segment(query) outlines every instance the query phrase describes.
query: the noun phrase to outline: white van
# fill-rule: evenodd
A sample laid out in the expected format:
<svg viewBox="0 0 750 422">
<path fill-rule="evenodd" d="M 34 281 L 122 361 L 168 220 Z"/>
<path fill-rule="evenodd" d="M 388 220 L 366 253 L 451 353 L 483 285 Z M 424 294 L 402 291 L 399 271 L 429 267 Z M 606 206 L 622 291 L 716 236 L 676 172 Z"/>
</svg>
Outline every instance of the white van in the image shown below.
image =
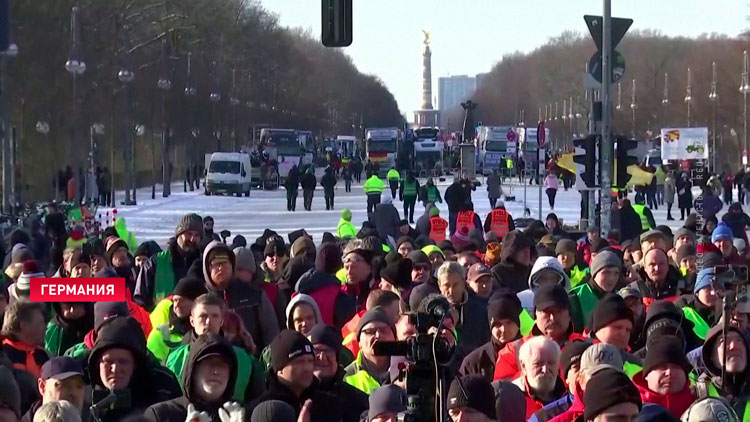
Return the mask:
<svg viewBox="0 0 750 422">
<path fill-rule="evenodd" d="M 244 193 L 246 197 L 250 195 L 251 183 L 251 164 L 249 154 L 243 153 L 226 153 L 218 152 L 212 154 L 209 163 L 206 174 L 205 191 L 205 195 L 210 195 L 220 193 L 234 194 L 239 197 Z"/>
</svg>

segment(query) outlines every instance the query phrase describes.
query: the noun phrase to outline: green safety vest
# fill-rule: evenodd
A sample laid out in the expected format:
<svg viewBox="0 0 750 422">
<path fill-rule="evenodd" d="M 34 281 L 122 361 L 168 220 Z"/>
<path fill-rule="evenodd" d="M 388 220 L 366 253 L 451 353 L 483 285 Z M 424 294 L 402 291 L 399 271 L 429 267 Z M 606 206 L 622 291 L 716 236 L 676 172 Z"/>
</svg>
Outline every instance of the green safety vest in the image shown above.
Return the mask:
<svg viewBox="0 0 750 422">
<path fill-rule="evenodd" d="M 160 326 L 164 324 L 168 324 L 169 320 L 169 314 L 173 304 L 172 300 L 167 298 L 162 300 L 156 304 L 154 310 L 150 313 L 149 317 L 152 327 L 155 328 Z"/>
<path fill-rule="evenodd" d="M 390 181 L 398 180 L 400 179 L 400 175 L 398 171 L 394 169 L 392 169 L 387 172 L 387 179 Z"/>
<path fill-rule="evenodd" d="M 184 336 L 171 332 L 169 323 L 154 327 L 150 333 L 147 340 L 147 349 L 152 352 L 155 357 L 161 362 L 168 356 L 170 351 L 180 346 Z"/>
<path fill-rule="evenodd" d="M 236 379 L 233 397 L 236 400 L 240 401 L 244 400 L 245 391 L 252 376 L 253 364 L 253 358 L 248 355 L 246 351 L 236 346 L 233 346 L 237 360 L 238 365 L 237 370 L 238 375 Z M 190 344 L 184 344 L 171 351 L 167 357 L 164 365 L 174 373 L 179 383 L 181 388 L 184 388 L 183 383 L 182 374 L 186 366 L 190 348 Z"/>
<path fill-rule="evenodd" d="M 513 169 L 514 165 L 512 160 L 511 159 L 507 159 L 506 164 L 507 164 L 507 168 L 509 169 Z"/>
<path fill-rule="evenodd" d="M 600 299 L 591 288 L 587 282 L 579 285 L 571 290 L 578 298 L 580 306 L 580 315 L 571 315 L 575 324 L 581 324 L 580 327 L 584 327 L 590 320 L 591 315 L 593 312 Z"/>
<path fill-rule="evenodd" d="M 709 324 L 707 323 L 697 311 L 690 307 L 684 306 L 682 309 L 684 316 L 693 323 L 694 328 L 693 329 L 694 333 L 702 340 L 706 340 L 705 339 L 710 328 Z"/>
<path fill-rule="evenodd" d="M 416 180 L 408 181 L 410 180 L 405 180 L 403 183 L 403 196 L 406 197 L 416 197 L 417 195 L 417 184 Z"/>
<path fill-rule="evenodd" d="M 156 269 L 154 291 L 154 302 L 158 303 L 167 296 L 171 295 L 175 286 L 176 278 L 172 264 L 171 254 L 168 249 L 163 251 L 158 253 L 156 257 Z"/>
<path fill-rule="evenodd" d="M 722 396 L 711 381 L 706 381 L 707 387 L 708 397 L 718 398 Z M 746 401 L 744 408 L 742 413 L 741 417 L 742 422 L 750 422 L 750 401 Z M 732 407 L 736 412 L 737 410 L 734 405 Z"/>
<path fill-rule="evenodd" d="M 427 188 L 427 196 L 428 202 L 436 203 L 440 197 L 438 189 L 436 186 L 432 186 Z"/>
<path fill-rule="evenodd" d="M 571 287 L 575 288 L 583 281 L 590 272 L 590 268 L 585 266 L 582 270 L 578 265 L 574 265 L 570 270 L 570 276 L 569 276 L 571 283 Z"/>
<path fill-rule="evenodd" d="M 643 369 L 640 365 L 626 361 L 623 365 L 623 372 L 632 380 L 633 377 L 639 372 Z"/>
<path fill-rule="evenodd" d="M 336 272 L 335 276 L 340 282 L 342 286 L 346 284 L 346 272 L 344 268 L 342 268 Z"/>
<path fill-rule="evenodd" d="M 374 390 L 380 387 L 380 383 L 371 375 L 366 371 L 362 365 L 362 353 L 361 350 L 358 354 L 356 360 L 345 368 L 346 374 L 343 381 L 352 386 L 369 395 Z"/>
<path fill-rule="evenodd" d="M 356 237 L 356 229 L 353 224 L 349 221 L 342 218 L 339 221 L 337 228 L 337 237 L 342 238 L 352 238 Z"/>
<path fill-rule="evenodd" d="M 641 204 L 633 204 L 632 207 L 639 216 L 640 217 L 641 225 L 643 230 L 649 230 L 651 227 L 647 217 L 646 216 L 644 212 L 644 210 L 645 206 Z"/>
<path fill-rule="evenodd" d="M 363 189 L 366 194 L 378 193 L 382 193 L 385 188 L 385 185 L 383 181 L 375 175 L 371 176 L 364 184 Z"/>
<path fill-rule="evenodd" d="M 519 315 L 520 323 L 520 331 L 522 336 L 524 337 L 530 334 L 535 324 L 535 320 L 531 316 L 526 309 L 522 309 Z"/>
</svg>

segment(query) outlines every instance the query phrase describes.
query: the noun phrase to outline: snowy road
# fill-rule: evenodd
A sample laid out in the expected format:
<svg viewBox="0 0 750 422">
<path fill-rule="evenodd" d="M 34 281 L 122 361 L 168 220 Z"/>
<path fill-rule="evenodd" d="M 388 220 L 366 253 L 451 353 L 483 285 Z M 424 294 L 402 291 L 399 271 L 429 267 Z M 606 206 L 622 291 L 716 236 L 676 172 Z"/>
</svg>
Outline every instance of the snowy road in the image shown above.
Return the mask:
<svg viewBox="0 0 750 422">
<path fill-rule="evenodd" d="M 138 190 L 138 205 L 131 207 L 118 207 L 118 216 L 124 216 L 129 229 L 134 232 L 139 242 L 151 239 L 163 245 L 174 233 L 175 226 L 182 215 L 189 212 L 195 212 L 202 216 L 210 215 L 215 219 L 215 231 L 230 230 L 233 236 L 241 233 L 251 243 L 267 228 L 273 229 L 283 236 L 293 231 L 304 227 L 318 242 L 325 231 L 335 233 L 341 210 L 347 208 L 352 211 L 354 223 L 358 228 L 366 217 L 366 198 L 360 184 L 353 186 L 350 193 L 344 193 L 343 181 L 338 182 L 335 200 L 335 210 L 326 212 L 322 189 L 316 190 L 311 212 L 305 211 L 302 205 L 302 192 L 298 195 L 297 212 L 286 212 L 285 190 L 269 191 L 254 190 L 249 197 L 205 196 L 202 190 L 184 193 L 182 184 L 174 184 L 172 189 L 173 195 L 168 198 L 160 198 L 160 187 L 157 187 L 157 199 L 150 199 L 150 187 Z M 573 189 L 566 191 L 560 189 L 558 193 L 554 212 L 568 224 L 577 222 L 580 214 L 580 194 Z M 516 201 L 505 201 L 506 207 L 515 218 L 523 217 L 523 206 L 524 188 L 516 184 L 511 186 L 503 184 L 504 193 L 515 195 Z M 483 220 L 490 209 L 486 194 L 486 188 L 483 183 L 472 195 L 475 208 Z M 527 187 L 527 206 L 535 219 L 538 215 L 538 205 L 539 189 L 537 185 Z M 674 229 L 683 225 L 680 220 L 666 222 L 666 207 L 660 207 L 654 214 L 657 224 L 667 224 Z M 550 211 L 546 196 L 543 192 L 542 214 L 544 218 Z M 415 220 L 424 210 L 418 202 L 415 211 Z M 447 207 L 444 203 L 439 205 L 443 217 L 447 218 Z M 442 195 L 450 182 L 438 183 Z M 394 203 L 401 213 L 402 204 L 397 197 Z M 679 210 L 673 209 L 673 214 L 679 218 Z M 100 208 L 99 212 L 104 216 L 107 209 Z M 117 198 L 123 199 L 121 192 Z"/>
</svg>

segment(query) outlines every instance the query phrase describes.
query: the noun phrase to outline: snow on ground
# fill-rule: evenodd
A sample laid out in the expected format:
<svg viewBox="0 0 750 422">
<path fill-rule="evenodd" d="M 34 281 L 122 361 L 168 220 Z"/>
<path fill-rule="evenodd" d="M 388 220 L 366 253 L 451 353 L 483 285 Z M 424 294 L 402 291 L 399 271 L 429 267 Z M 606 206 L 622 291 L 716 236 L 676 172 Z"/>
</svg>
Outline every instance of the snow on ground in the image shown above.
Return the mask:
<svg viewBox="0 0 750 422">
<path fill-rule="evenodd" d="M 252 190 L 250 197 L 216 196 L 205 196 L 202 189 L 185 193 L 181 182 L 172 185 L 172 195 L 168 198 L 161 198 L 161 187 L 157 185 L 157 199 L 151 200 L 151 187 L 140 188 L 137 193 L 138 206 L 123 207 L 117 207 L 118 215 L 125 217 L 128 228 L 134 233 L 138 241 L 155 240 L 163 246 L 173 234 L 177 223 L 183 214 L 194 212 L 202 216 L 210 215 L 215 219 L 215 232 L 227 229 L 234 235 L 241 234 L 251 243 L 268 227 L 283 236 L 302 227 L 318 241 L 326 231 L 335 234 L 341 211 L 346 208 L 352 210 L 354 223 L 358 228 L 366 217 L 366 197 L 360 184 L 353 185 L 350 194 L 344 191 L 343 180 L 336 187 L 335 210 L 326 211 L 322 188 L 316 190 L 311 211 L 304 211 L 301 189 L 298 196 L 296 212 L 286 212 L 286 193 L 283 188 L 275 191 Z M 542 218 L 546 217 L 547 213 L 554 212 L 567 224 L 576 224 L 580 214 L 580 195 L 574 188 L 567 191 L 560 189 L 557 194 L 555 211 L 550 210 L 546 195 L 542 191 Z M 515 196 L 515 201 L 505 201 L 506 207 L 514 218 L 523 218 L 524 185 L 518 185 L 517 178 L 511 186 L 507 182 L 503 185 L 504 193 Z M 484 182 L 472 195 L 475 211 L 480 214 L 483 222 L 490 209 Z M 537 185 L 526 187 L 526 201 L 532 218 L 538 218 L 539 189 Z M 666 205 L 653 212 L 657 224 L 666 224 L 675 229 L 682 225 L 675 202 L 672 212 L 677 221 L 666 221 Z M 415 208 L 415 221 L 425 210 L 418 201 Z M 450 178 L 438 184 L 442 195 L 450 183 Z M 443 218 L 448 218 L 447 204 L 438 204 Z M 397 196 L 394 204 L 401 214 L 403 207 Z M 100 208 L 98 212 L 103 218 L 108 209 Z M 118 201 L 122 201 L 123 193 L 118 191 Z M 693 191 L 695 196 L 700 192 L 697 188 Z"/>
</svg>

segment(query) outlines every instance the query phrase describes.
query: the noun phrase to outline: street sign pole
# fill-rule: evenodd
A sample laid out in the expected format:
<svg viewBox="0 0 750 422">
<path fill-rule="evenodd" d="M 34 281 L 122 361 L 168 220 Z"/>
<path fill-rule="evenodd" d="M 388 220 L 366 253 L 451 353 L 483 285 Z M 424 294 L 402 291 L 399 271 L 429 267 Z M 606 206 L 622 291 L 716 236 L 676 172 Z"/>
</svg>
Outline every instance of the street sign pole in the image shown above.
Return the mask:
<svg viewBox="0 0 750 422">
<path fill-rule="evenodd" d="M 611 31 L 611 0 L 603 0 L 604 6 L 602 32 L 602 72 L 603 76 L 602 81 L 602 138 L 600 150 L 601 164 L 600 169 L 601 173 L 600 210 L 600 227 L 602 236 L 606 235 L 611 227 L 611 185 L 613 166 L 612 154 L 613 148 L 611 133 L 611 103 L 610 99 L 611 85 L 611 56 L 612 52 Z"/>
</svg>

